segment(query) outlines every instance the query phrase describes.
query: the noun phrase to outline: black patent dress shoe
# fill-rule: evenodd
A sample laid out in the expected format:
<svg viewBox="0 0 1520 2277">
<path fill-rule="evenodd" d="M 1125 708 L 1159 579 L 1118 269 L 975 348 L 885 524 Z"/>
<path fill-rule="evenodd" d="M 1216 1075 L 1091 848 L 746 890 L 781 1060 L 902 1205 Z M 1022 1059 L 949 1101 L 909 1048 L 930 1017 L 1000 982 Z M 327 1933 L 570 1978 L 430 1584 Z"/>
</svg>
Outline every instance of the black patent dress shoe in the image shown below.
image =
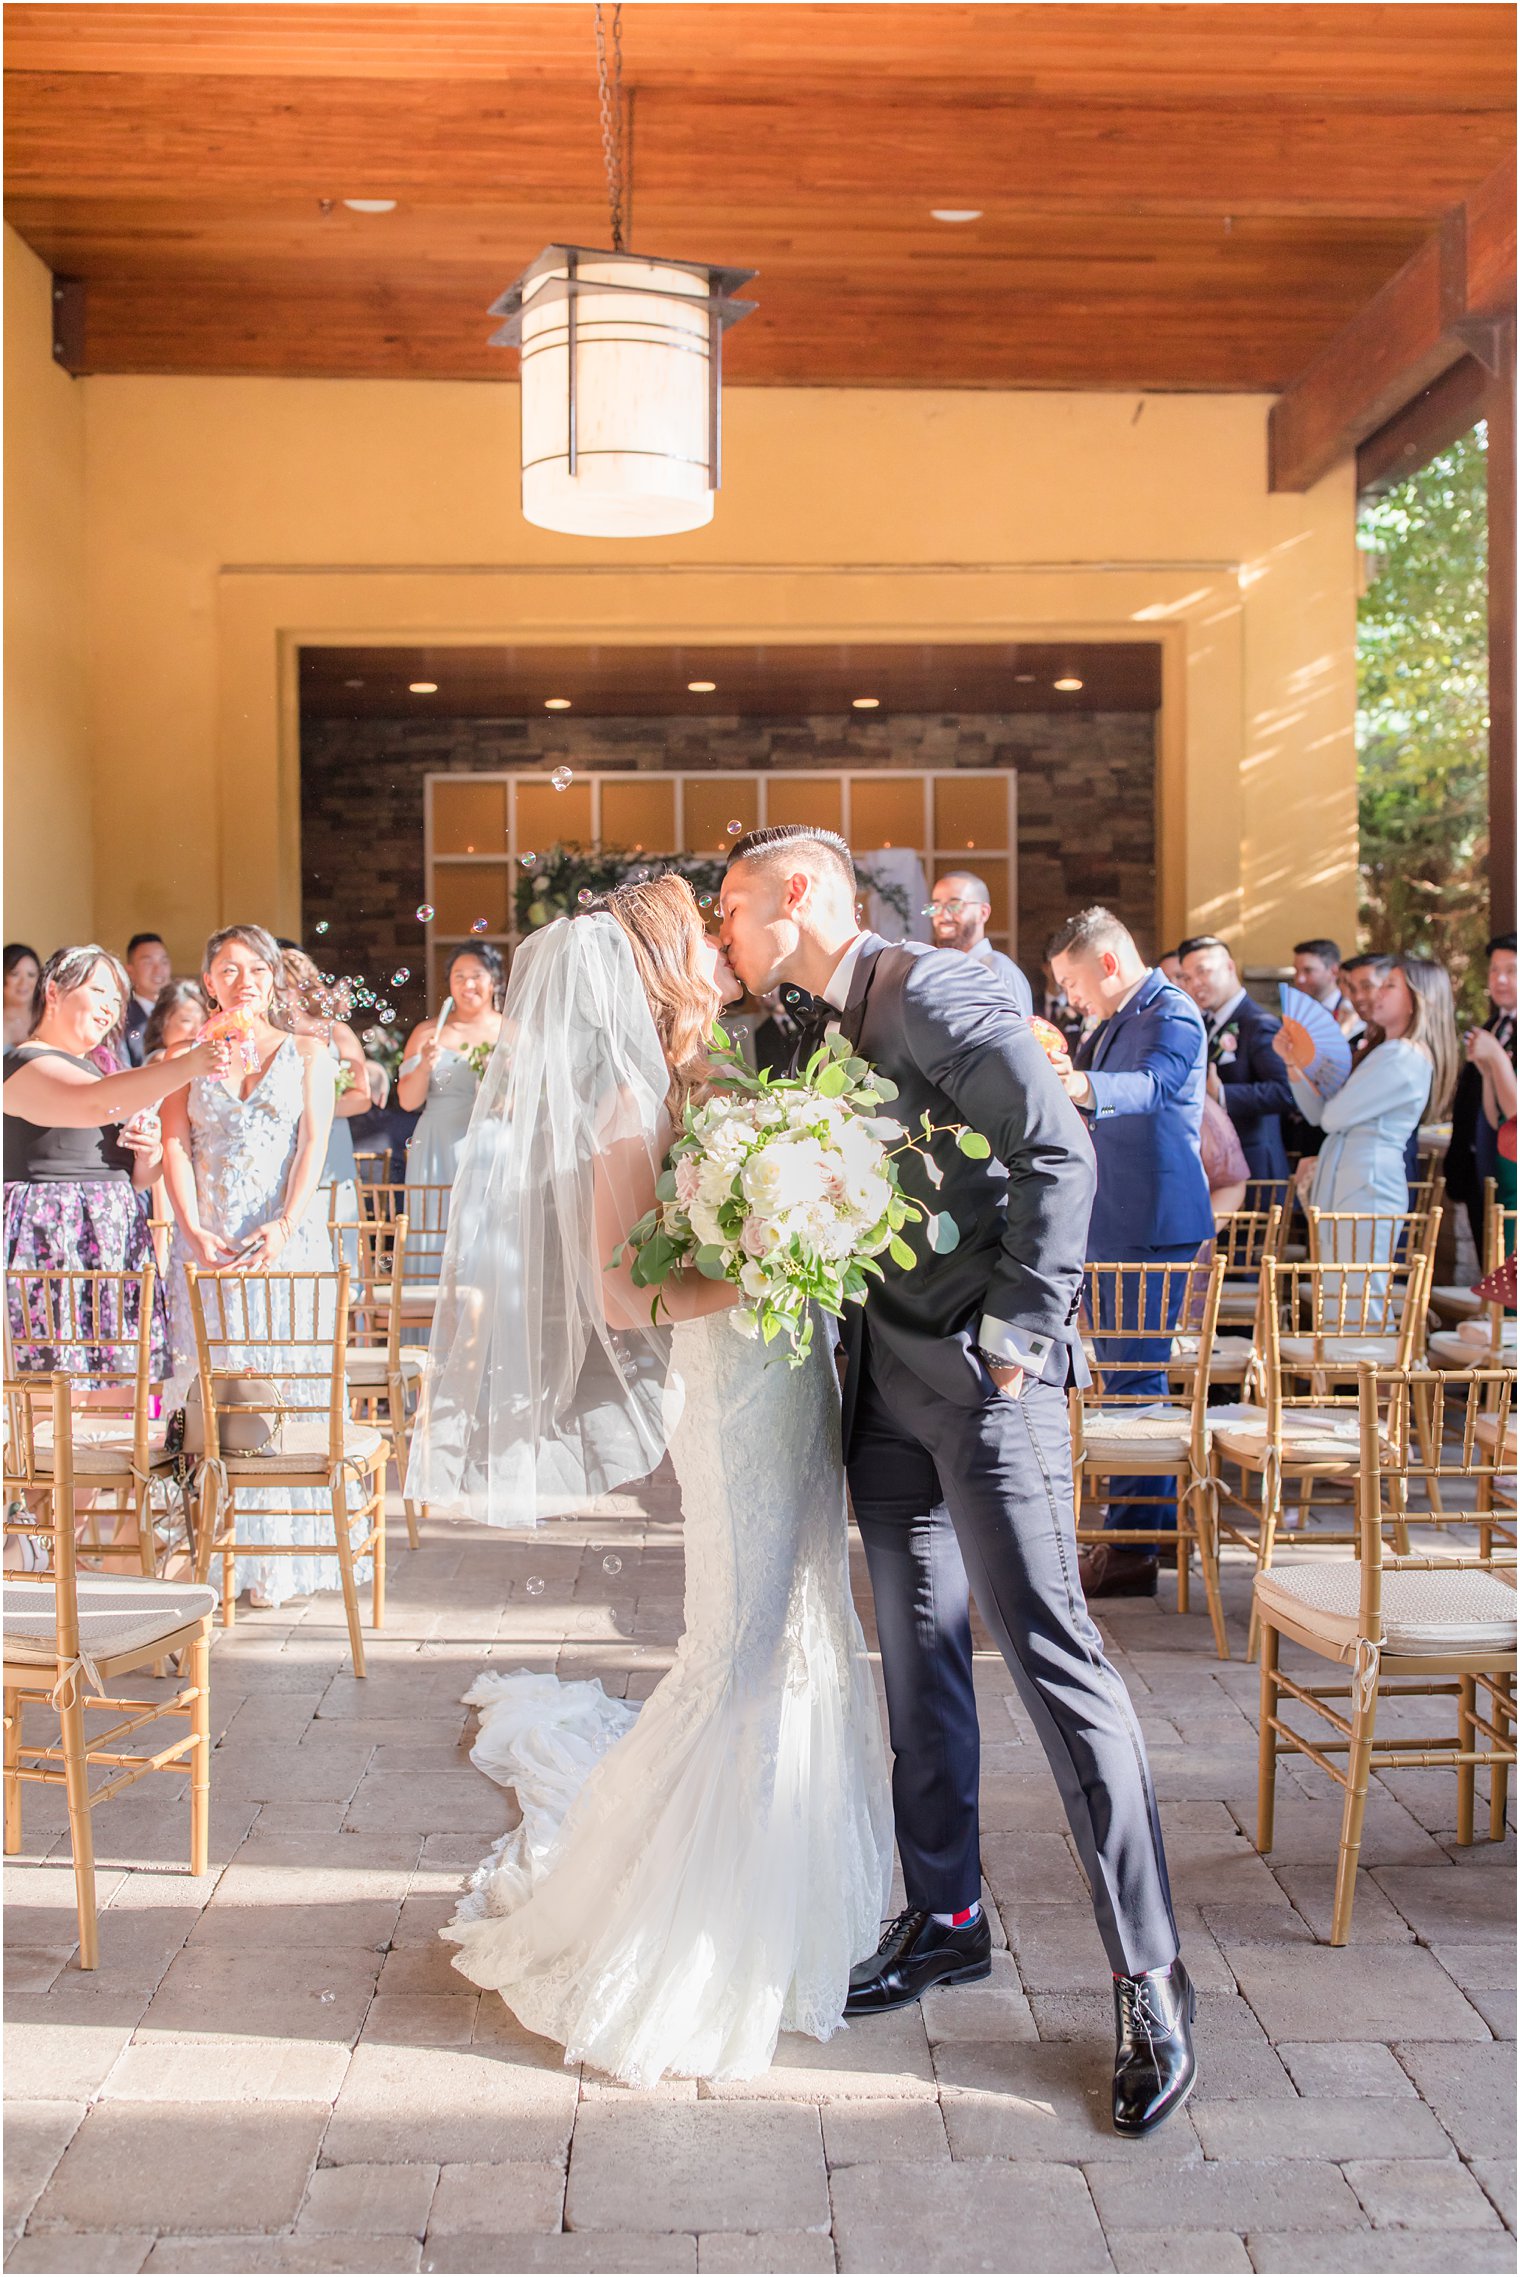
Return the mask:
<svg viewBox="0 0 1520 2277">
<path fill-rule="evenodd" d="M 1079 1576 L 1085 1597 L 1156 1596 L 1158 1582 L 1158 1558 L 1154 1553 L 1125 1544 L 1095 1544 L 1079 1551 Z"/>
<path fill-rule="evenodd" d="M 848 2018 L 882 2014 L 912 2003 L 933 1986 L 964 1984 L 989 1977 L 992 1940 L 984 1906 L 974 1921 L 957 1928 L 936 1922 L 931 1913 L 908 1907 L 887 1925 L 878 1951 L 852 1968 L 844 2014 Z"/>
<path fill-rule="evenodd" d="M 1185 2102 L 1195 2082 L 1197 2066 L 1190 2029 L 1196 2012 L 1196 1993 L 1180 1957 L 1164 1974 L 1115 1978 L 1116 2048 L 1113 2095 L 1113 2125 L 1121 2136 L 1140 2137 L 1150 2133 Z"/>
</svg>

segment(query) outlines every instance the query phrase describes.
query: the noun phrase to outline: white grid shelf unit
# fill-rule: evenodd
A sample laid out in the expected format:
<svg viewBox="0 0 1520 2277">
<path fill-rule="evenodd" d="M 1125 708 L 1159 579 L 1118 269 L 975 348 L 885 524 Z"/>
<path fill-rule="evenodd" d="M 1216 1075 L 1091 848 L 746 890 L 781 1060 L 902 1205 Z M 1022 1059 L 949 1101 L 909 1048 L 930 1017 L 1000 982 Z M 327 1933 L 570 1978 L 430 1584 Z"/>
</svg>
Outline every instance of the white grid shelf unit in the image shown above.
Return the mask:
<svg viewBox="0 0 1520 2277">
<path fill-rule="evenodd" d="M 890 847 L 909 848 L 919 856 L 930 879 L 962 863 L 987 877 L 998 903 L 990 938 L 1002 949 L 1017 941 L 1017 776 L 1013 769 L 908 770 L 904 769 L 723 771 L 586 768 L 574 768 L 571 786 L 556 794 L 544 769 L 432 773 L 424 781 L 424 900 L 436 906 L 463 873 L 480 879 L 483 896 L 502 917 L 477 936 L 468 924 L 440 918 L 428 926 L 429 1001 L 436 1002 L 444 953 L 475 938 L 489 941 L 508 954 L 520 939 L 513 919 L 521 857 L 559 839 L 597 846 L 604 841 L 604 811 L 626 803 L 627 790 L 668 796 L 673 842 L 649 846 L 650 855 L 691 854 L 715 860 L 731 841 L 713 816 L 726 805 L 747 830 L 771 822 L 811 819 L 839 829 L 861 860 Z M 478 837 L 463 850 L 441 848 L 454 831 L 440 828 L 440 808 L 460 792 L 472 793 L 481 809 Z M 561 798 L 567 826 L 547 838 L 526 819 L 525 807 L 552 820 Z M 992 825 L 955 838 L 947 825 L 957 806 Z M 499 821 L 484 812 L 493 786 L 503 793 Z M 878 825 L 886 812 L 896 824 L 889 837 Z M 605 833 L 610 843 L 629 843 L 619 829 Z"/>
</svg>

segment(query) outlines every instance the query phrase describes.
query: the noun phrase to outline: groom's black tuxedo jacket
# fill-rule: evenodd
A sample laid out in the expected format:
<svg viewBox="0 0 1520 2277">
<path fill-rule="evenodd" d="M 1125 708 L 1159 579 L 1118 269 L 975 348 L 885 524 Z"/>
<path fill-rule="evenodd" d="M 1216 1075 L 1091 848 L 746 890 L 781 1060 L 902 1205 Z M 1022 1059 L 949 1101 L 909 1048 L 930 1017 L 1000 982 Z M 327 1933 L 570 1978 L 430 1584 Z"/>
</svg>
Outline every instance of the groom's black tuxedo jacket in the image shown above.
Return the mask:
<svg viewBox="0 0 1520 2277">
<path fill-rule="evenodd" d="M 924 1225 L 906 1229 L 918 1262 L 909 1272 L 882 1258 L 886 1280 L 872 1284 L 868 1307 L 871 1337 L 888 1347 L 932 1393 L 965 1407 L 986 1399 L 991 1379 L 972 1351 L 985 1312 L 1017 1331 L 1051 1338 L 1066 1349 L 1071 1380 L 1086 1380 L 1077 1321 L 1095 1172 L 1092 1143 L 1028 1023 L 973 961 L 956 952 L 865 936 L 839 1025 L 862 1056 L 897 1084 L 899 1096 L 880 1110 L 914 1131 L 926 1110 L 935 1124 L 966 1124 L 986 1137 L 994 1151 L 987 1162 L 965 1157 L 949 1134 L 935 1139 L 931 1151 L 944 1179 L 936 1190 L 917 1155 L 899 1158 L 903 1187 L 930 1211 L 949 1212 L 960 1232 L 959 1246 L 944 1256 L 931 1251 Z M 863 1349 L 859 1307 L 845 1307 L 844 1340 L 850 1363 L 845 1399 L 847 1441 Z"/>
</svg>

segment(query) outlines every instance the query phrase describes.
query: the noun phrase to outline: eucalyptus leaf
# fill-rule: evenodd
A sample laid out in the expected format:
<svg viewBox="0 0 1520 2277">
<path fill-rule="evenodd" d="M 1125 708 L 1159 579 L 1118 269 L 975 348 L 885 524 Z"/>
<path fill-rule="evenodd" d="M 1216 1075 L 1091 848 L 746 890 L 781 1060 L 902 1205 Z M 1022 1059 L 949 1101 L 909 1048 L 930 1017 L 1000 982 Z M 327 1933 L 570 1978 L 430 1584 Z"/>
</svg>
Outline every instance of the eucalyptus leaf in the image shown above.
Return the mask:
<svg viewBox="0 0 1520 2277">
<path fill-rule="evenodd" d="M 925 1154 L 923 1158 L 924 1174 L 931 1185 L 937 1190 L 943 1186 L 944 1171 L 932 1155 Z"/>
<path fill-rule="evenodd" d="M 821 1097 L 828 1098 L 840 1097 L 849 1087 L 849 1079 L 843 1067 L 838 1062 L 832 1062 L 820 1070 L 814 1086 Z"/>
<path fill-rule="evenodd" d="M 992 1150 L 989 1142 L 981 1133 L 963 1128 L 957 1134 L 956 1143 L 963 1156 L 975 1160 L 985 1160 L 990 1158 Z"/>
<path fill-rule="evenodd" d="M 909 1245 L 895 1234 L 889 1244 L 889 1252 L 894 1262 L 905 1270 L 914 1269 L 917 1261 L 914 1252 Z"/>
<path fill-rule="evenodd" d="M 726 1276 L 724 1253 L 721 1247 L 715 1244 L 708 1244 L 697 1247 L 693 1261 L 698 1271 L 705 1277 L 715 1280 L 723 1280 Z"/>
<path fill-rule="evenodd" d="M 931 1247 L 936 1254 L 943 1255 L 950 1254 L 960 1246 L 959 1228 L 948 1212 L 940 1212 L 928 1217 L 928 1234 Z"/>
</svg>

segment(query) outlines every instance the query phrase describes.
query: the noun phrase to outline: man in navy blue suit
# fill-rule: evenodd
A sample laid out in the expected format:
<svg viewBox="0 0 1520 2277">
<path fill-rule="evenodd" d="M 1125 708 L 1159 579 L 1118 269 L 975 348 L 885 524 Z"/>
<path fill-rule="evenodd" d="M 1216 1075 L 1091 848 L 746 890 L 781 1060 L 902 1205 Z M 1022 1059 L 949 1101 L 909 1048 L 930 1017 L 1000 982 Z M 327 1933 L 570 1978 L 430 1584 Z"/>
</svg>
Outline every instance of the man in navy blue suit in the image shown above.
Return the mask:
<svg viewBox="0 0 1520 2277">
<path fill-rule="evenodd" d="M 1229 948 L 1217 936 L 1197 936 L 1179 945 L 1180 984 L 1202 1012 L 1207 1030 L 1209 1062 L 1208 1091 L 1231 1117 L 1252 1179 L 1287 1180 L 1289 1169 L 1281 1117 L 1294 1112 L 1294 1102 L 1284 1063 L 1270 1046 L 1281 1020 L 1249 998 Z"/>
<path fill-rule="evenodd" d="M 1214 1236 L 1214 1218 L 1199 1150 L 1208 1054 L 1202 1017 L 1190 997 L 1145 962 L 1127 928 L 1106 908 L 1091 907 L 1067 922 L 1053 939 L 1049 956 L 1056 978 L 1073 1004 L 1102 1021 L 1062 1075 L 1069 1095 L 1087 1120 L 1097 1160 L 1097 1189 L 1088 1238 L 1088 1260 L 1111 1262 L 1187 1262 Z M 1153 1594 L 1157 1583 L 1156 1545 L 1117 1543 L 1083 1549 L 1081 1564 L 1086 1595 Z M 1136 1477 L 1111 1481 L 1108 1525 L 1176 1528 L 1175 1504 L 1158 1495 L 1158 1481 Z M 1125 1371 L 1124 1395 L 1165 1401 L 1170 1337 L 1162 1333 L 1149 1348 L 1127 1341 L 1114 1355 L 1128 1361 L 1156 1359 L 1155 1374 Z M 1176 1324 L 1173 1317 L 1134 1323 L 1164 1331 Z M 1105 1340 L 1098 1333 L 1094 1345 L 1101 1368 Z"/>
</svg>

